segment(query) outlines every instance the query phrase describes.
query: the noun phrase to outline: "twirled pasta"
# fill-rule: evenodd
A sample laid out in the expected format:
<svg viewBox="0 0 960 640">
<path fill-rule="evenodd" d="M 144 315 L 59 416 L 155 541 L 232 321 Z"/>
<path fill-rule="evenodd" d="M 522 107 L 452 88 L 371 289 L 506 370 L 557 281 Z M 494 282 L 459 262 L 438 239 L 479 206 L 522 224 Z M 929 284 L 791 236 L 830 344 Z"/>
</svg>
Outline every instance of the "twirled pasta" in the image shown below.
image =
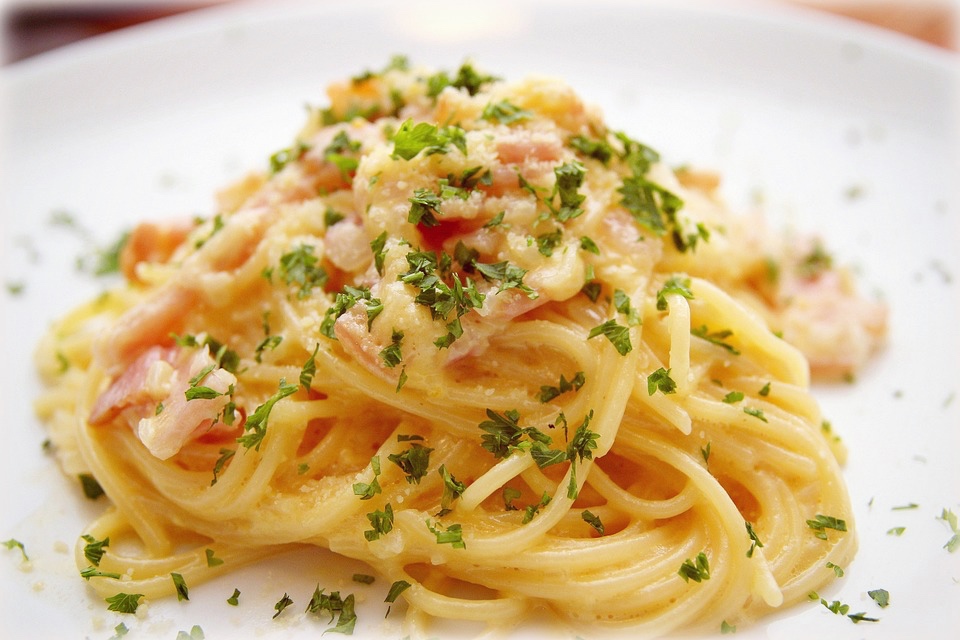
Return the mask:
<svg viewBox="0 0 960 640">
<path fill-rule="evenodd" d="M 95 577 L 88 583 L 104 596 L 124 591 L 154 598 L 173 593 L 172 572 L 192 585 L 289 545 L 317 545 L 366 562 L 389 581 L 405 581 L 410 631 L 434 617 L 509 622 L 540 606 L 575 624 L 625 625 L 638 635 L 748 621 L 775 607 L 801 599 L 829 578 L 823 563 L 846 564 L 856 551 L 854 523 L 839 465 L 843 447 L 827 432 L 808 389 L 809 365 L 830 375 L 854 370 L 884 334 L 883 309 L 856 296 L 848 275 L 830 265 L 818 244 L 787 243 L 722 206 L 709 176 L 666 167 L 654 151 L 609 127 L 563 83 L 545 78 L 506 84 L 465 65 L 455 74 L 434 73 L 397 64 L 330 87 L 330 108 L 314 111 L 293 145 L 271 158 L 271 167 L 222 193 L 217 214 L 202 223 L 144 225 L 133 231 L 123 256 L 127 281 L 55 323 L 37 354 L 50 388 L 37 403 L 67 473 L 92 473 L 113 503 L 77 544 L 78 565 L 85 568 L 84 542 L 106 538 L 137 540 L 139 553 L 108 547 L 97 568 L 122 577 Z M 209 567 L 208 549 L 224 563 Z"/>
</svg>

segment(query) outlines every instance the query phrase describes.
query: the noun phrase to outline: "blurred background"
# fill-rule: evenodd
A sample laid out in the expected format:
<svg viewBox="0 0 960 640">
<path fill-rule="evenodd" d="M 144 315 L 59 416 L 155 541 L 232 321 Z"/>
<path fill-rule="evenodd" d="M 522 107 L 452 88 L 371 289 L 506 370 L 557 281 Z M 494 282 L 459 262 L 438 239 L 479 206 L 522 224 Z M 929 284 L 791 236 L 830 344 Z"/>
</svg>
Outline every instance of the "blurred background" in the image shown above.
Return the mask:
<svg viewBox="0 0 960 640">
<path fill-rule="evenodd" d="M 2 64 L 9 64 L 67 44 L 114 30 L 165 17 L 239 0 L 0 0 L 3 21 L 2 42 Z M 936 47 L 958 51 L 957 23 L 960 12 L 960 0 L 755 0 L 760 3 L 800 5 L 812 10 L 830 13 L 896 31 Z"/>
</svg>

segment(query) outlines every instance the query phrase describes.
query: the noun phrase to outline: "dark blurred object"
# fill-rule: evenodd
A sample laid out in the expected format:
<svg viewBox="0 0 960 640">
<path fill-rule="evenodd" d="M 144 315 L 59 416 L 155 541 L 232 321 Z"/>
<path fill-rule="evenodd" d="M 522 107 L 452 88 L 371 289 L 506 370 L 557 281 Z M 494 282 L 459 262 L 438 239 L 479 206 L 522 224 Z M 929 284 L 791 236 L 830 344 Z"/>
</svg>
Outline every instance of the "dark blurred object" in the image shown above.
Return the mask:
<svg viewBox="0 0 960 640">
<path fill-rule="evenodd" d="M 938 47 L 954 51 L 958 49 L 958 24 L 960 9 L 960 3 L 954 0 L 786 0 L 795 4 L 845 17 L 904 34 Z"/>
<path fill-rule="evenodd" d="M 82 39 L 153 20 L 223 3 L 223 0 L 215 0 L 191 2 L 139 2 L 132 0 L 128 3 L 108 2 L 22 2 L 3 7 L 3 63 L 8 64 Z"/>
<path fill-rule="evenodd" d="M 127 2 L 100 0 L 14 0 L 3 13 L 3 63 L 8 64 L 78 40 L 156 19 L 224 3 L 232 0 L 131 0 Z M 956 0 L 919 0 L 907 2 L 900 0 L 768 0 L 768 2 L 800 5 L 811 9 L 843 16 L 899 32 L 945 49 L 957 50 L 958 4 Z"/>
</svg>

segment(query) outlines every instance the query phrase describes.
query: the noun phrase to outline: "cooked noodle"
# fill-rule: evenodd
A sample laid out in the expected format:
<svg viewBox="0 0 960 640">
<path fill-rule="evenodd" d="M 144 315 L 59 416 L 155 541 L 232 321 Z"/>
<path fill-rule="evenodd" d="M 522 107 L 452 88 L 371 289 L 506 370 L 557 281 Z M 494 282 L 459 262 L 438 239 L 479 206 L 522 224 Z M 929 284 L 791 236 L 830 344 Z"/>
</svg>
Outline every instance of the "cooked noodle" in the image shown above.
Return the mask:
<svg viewBox="0 0 960 640">
<path fill-rule="evenodd" d="M 550 79 L 498 82 L 465 65 L 455 75 L 394 66 L 330 87 L 330 108 L 315 111 L 293 145 L 272 158 L 271 168 L 224 191 L 217 214 L 204 222 L 139 227 L 123 255 L 127 281 L 57 322 L 37 352 L 49 389 L 37 403 L 67 473 L 92 473 L 113 503 L 76 546 L 78 567 L 91 565 L 83 552 L 88 540 L 112 540 L 97 568 L 122 578 L 93 577 L 88 584 L 104 597 L 123 592 L 157 598 L 173 594 L 172 572 L 192 586 L 270 553 L 306 543 L 367 562 L 387 582 L 406 581 L 409 631 L 433 617 L 511 623 L 540 606 L 573 623 L 624 625 L 638 635 L 749 622 L 772 608 L 802 600 L 832 577 L 824 563 L 847 564 L 856 550 L 854 522 L 841 471 L 843 448 L 828 432 L 808 389 L 810 368 L 834 375 L 854 371 L 883 335 L 883 309 L 856 296 L 848 276 L 825 260 L 819 246 L 791 244 L 726 210 L 708 177 L 667 167 L 650 148 L 613 131 L 564 84 Z M 208 567 L 208 549 L 224 563 Z"/>
</svg>

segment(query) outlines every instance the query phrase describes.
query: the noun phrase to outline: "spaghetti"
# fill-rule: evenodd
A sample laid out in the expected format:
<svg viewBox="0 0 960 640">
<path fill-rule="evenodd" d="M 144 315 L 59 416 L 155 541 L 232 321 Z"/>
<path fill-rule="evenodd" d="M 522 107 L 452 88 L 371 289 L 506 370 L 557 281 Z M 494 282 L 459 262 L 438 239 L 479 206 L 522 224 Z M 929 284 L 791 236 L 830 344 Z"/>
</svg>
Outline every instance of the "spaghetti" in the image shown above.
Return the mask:
<svg viewBox="0 0 960 640">
<path fill-rule="evenodd" d="M 38 350 L 38 364 L 50 385 L 38 405 L 66 472 L 92 474 L 113 503 L 77 544 L 78 567 L 92 566 L 89 545 L 107 539 L 88 584 L 103 596 L 126 593 L 153 599 L 174 593 L 173 573 L 191 585 L 293 545 L 317 545 L 365 562 L 403 590 L 410 631 L 424 630 L 431 617 L 511 623 L 539 606 L 574 624 L 624 626 L 641 635 L 746 622 L 782 604 L 799 601 L 829 578 L 823 563 L 846 564 L 856 551 L 854 524 L 840 468 L 842 445 L 828 433 L 808 387 L 810 369 L 833 376 L 854 370 L 883 338 L 884 309 L 857 296 L 848 274 L 834 267 L 818 244 L 788 243 L 721 205 L 711 176 L 666 167 L 654 150 L 609 127 L 564 84 L 546 78 L 504 83 L 465 64 L 454 74 L 413 69 L 399 58 L 387 68 L 331 86 L 329 109 L 315 109 L 292 146 L 272 156 L 270 167 L 221 193 L 217 214 L 202 222 L 140 226 L 132 232 L 122 257 L 127 281 L 57 321 Z"/>
</svg>

